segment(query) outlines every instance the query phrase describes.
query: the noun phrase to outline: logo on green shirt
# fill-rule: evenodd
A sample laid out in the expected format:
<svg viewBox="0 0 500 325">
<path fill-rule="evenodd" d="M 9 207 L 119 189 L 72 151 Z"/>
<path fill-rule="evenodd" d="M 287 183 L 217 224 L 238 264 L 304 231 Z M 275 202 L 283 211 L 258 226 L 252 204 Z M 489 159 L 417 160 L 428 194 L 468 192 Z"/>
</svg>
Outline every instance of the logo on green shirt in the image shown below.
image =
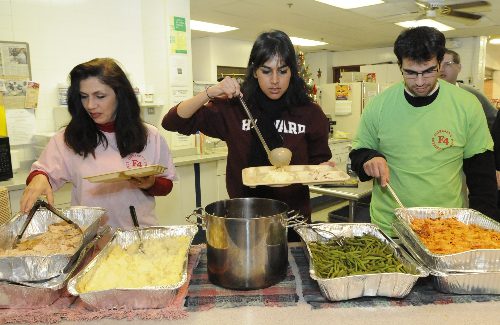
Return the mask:
<svg viewBox="0 0 500 325">
<path fill-rule="evenodd" d="M 449 130 L 439 130 L 434 133 L 434 135 L 432 139 L 432 144 L 437 150 L 441 150 L 453 146 L 454 142 L 452 134 Z"/>
</svg>

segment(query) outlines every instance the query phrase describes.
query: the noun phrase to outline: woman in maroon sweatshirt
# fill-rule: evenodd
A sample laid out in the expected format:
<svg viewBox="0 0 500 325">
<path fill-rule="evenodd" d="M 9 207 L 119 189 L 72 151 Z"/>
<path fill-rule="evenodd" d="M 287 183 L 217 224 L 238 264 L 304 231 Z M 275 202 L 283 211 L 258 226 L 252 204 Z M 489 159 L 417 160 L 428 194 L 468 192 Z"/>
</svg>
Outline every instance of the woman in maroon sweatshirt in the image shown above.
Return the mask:
<svg viewBox="0 0 500 325">
<path fill-rule="evenodd" d="M 270 165 L 267 155 L 239 101 L 238 96 L 243 95 L 270 149 L 285 147 L 292 151 L 291 165 L 309 165 L 327 162 L 332 157 L 328 144 L 328 121 L 321 108 L 308 97 L 304 80 L 300 77 L 294 48 L 288 36 L 283 31 L 272 31 L 261 34 L 254 43 L 248 63 L 245 79 L 241 87 L 236 79 L 228 77 L 193 97 L 171 108 L 163 119 L 162 125 L 165 129 L 187 135 L 200 131 L 208 136 L 220 139 L 226 142 L 228 149 L 226 177 L 227 190 L 230 198 L 249 197 L 257 197 L 275 199 L 287 203 L 291 209 L 300 211 L 310 220 L 311 210 L 308 186 L 298 184 L 282 187 L 259 186 L 255 188 L 244 186 L 242 182 L 242 169 L 249 167 Z"/>
</svg>

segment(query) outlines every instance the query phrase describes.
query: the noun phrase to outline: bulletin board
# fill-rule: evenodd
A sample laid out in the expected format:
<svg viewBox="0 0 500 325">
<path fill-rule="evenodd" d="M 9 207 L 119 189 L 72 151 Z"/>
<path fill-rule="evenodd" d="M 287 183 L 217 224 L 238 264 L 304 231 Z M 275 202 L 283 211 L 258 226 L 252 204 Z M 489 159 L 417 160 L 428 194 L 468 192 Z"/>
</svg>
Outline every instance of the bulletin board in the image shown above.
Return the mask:
<svg viewBox="0 0 500 325">
<path fill-rule="evenodd" d="M 0 92 L 3 92 L 3 102 L 6 109 L 17 108 L 25 108 L 25 106 L 27 91 L 31 77 L 31 70 L 29 44 L 25 42 L 0 41 Z"/>
</svg>

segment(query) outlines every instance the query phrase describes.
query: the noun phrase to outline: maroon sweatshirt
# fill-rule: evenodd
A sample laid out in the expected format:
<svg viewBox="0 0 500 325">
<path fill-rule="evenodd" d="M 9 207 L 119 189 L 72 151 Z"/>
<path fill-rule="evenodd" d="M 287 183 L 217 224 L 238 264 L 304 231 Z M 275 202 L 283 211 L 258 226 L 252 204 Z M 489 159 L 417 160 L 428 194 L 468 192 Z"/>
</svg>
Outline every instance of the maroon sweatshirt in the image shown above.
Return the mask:
<svg viewBox="0 0 500 325">
<path fill-rule="evenodd" d="M 256 135 L 251 130 L 251 123 L 239 102 L 226 99 L 214 99 L 203 106 L 191 118 L 183 119 L 177 113 L 177 105 L 170 109 L 163 119 L 162 125 L 166 130 L 179 132 L 186 135 L 193 134 L 199 131 L 211 137 L 217 138 L 226 142 L 228 150 L 226 173 L 226 186 L 230 198 L 251 197 L 262 197 L 279 200 L 288 204 L 291 209 L 299 211 L 309 218 L 311 213 L 309 190 L 307 186 L 296 184 L 284 187 L 259 187 L 252 189 L 242 184 L 242 169 L 249 167 L 249 161 L 252 154 L 251 145 Z M 283 138 L 283 146 L 291 150 L 292 154 L 291 165 L 315 165 L 329 160 L 332 156 L 328 144 L 328 120 L 320 107 L 314 103 L 309 105 L 285 110 L 279 119 L 274 121 L 278 131 Z"/>
</svg>

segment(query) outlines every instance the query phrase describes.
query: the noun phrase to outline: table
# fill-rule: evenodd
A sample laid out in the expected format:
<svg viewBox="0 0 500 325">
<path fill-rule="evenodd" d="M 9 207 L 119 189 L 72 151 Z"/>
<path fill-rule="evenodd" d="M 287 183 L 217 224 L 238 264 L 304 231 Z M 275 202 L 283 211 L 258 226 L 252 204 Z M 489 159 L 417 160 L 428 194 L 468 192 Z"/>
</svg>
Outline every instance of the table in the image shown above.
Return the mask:
<svg viewBox="0 0 500 325">
<path fill-rule="evenodd" d="M 367 181 L 365 182 L 359 182 L 357 187 L 322 187 L 319 185 L 310 185 L 309 189 L 311 192 L 335 197 L 348 200 L 349 202 L 349 211 L 348 222 L 350 223 L 354 222 L 355 212 L 356 205 L 359 200 L 371 194 L 373 186 L 373 181 Z"/>
</svg>

